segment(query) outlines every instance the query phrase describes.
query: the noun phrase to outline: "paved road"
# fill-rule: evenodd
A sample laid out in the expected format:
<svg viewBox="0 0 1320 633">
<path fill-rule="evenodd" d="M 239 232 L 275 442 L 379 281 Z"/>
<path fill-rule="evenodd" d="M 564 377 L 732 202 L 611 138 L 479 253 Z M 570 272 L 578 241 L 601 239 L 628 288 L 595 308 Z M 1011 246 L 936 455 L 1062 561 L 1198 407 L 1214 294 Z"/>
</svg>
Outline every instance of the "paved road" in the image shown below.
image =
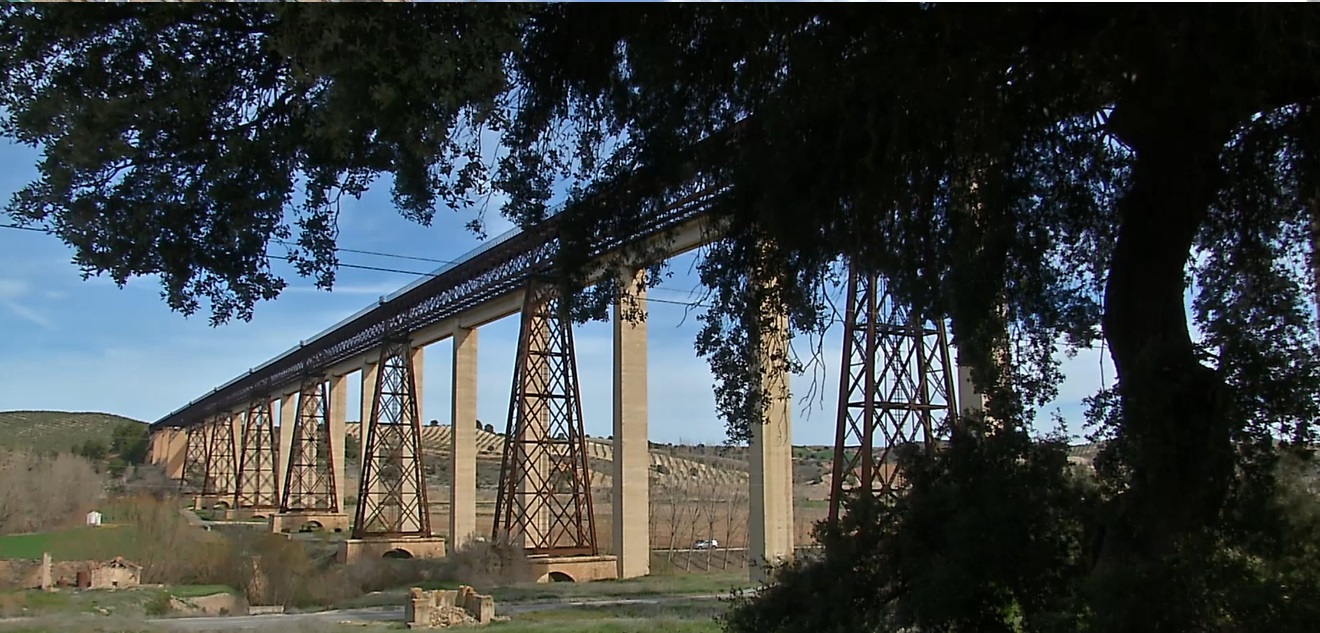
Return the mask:
<svg viewBox="0 0 1320 633">
<path fill-rule="evenodd" d="M 325 624 L 342 623 L 399 622 L 403 620 L 404 608 L 400 606 L 340 610 L 309 613 L 244 616 L 200 617 L 153 619 L 148 622 L 178 631 L 195 632 L 257 630 L 273 624 L 306 623 L 321 623 Z M 700 595 L 670 595 L 639 598 L 598 599 L 566 601 L 544 601 L 496 604 L 496 613 L 503 616 L 540 611 L 580 607 L 595 607 L 641 605 L 655 605 L 673 602 L 718 600 L 723 594 L 704 594 Z"/>
</svg>

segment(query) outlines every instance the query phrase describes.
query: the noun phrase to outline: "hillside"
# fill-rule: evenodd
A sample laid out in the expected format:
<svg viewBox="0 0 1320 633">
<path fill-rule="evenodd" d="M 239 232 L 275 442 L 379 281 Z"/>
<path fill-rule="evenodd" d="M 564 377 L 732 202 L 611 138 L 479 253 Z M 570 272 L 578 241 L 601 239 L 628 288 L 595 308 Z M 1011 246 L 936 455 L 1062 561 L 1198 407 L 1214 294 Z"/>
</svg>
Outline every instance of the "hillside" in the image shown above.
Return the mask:
<svg viewBox="0 0 1320 633">
<path fill-rule="evenodd" d="M 714 465 L 672 454 L 667 448 L 652 444 L 650 452 L 653 478 L 663 484 L 673 484 L 680 480 L 695 479 L 720 485 L 745 485 L 747 476 L 745 463 L 732 462 L 732 467 L 724 465 Z M 607 440 L 596 438 L 587 438 L 588 457 L 592 460 L 593 485 L 606 488 L 611 482 L 608 464 L 612 459 L 612 444 Z M 448 455 L 450 426 L 427 426 L 422 429 L 422 443 L 425 453 L 435 455 Z M 490 462 L 497 467 L 503 448 L 503 436 L 478 430 L 476 440 L 479 462 Z M 346 426 L 346 431 L 350 436 L 360 437 L 360 424 L 350 422 Z"/>
<path fill-rule="evenodd" d="M 0 448 L 14 448 L 44 451 L 67 451 L 91 438 L 98 438 L 109 444 L 114 427 L 124 422 L 142 422 L 113 414 L 86 412 L 31 411 L 0 411 Z"/>
</svg>

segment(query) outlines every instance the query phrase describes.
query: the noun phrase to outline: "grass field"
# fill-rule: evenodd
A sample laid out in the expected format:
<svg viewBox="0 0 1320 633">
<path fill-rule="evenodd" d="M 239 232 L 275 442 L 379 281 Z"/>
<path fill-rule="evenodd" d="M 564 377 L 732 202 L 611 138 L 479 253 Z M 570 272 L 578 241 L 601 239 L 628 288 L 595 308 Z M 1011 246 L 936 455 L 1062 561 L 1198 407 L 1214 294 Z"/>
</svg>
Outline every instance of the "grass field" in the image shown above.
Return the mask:
<svg viewBox="0 0 1320 633">
<path fill-rule="evenodd" d="M 40 559 L 43 553 L 49 553 L 55 560 L 105 560 L 131 550 L 136 535 L 130 527 L 104 525 L 100 527 L 83 527 L 67 530 L 43 533 L 0 536 L 0 558 Z"/>
<path fill-rule="evenodd" d="M 112 414 L 44 411 L 0 411 L 0 448 L 22 449 L 44 451 L 67 451 L 93 438 L 102 439 L 108 446 L 114 428 L 124 422 L 139 422 L 135 420 Z"/>
</svg>

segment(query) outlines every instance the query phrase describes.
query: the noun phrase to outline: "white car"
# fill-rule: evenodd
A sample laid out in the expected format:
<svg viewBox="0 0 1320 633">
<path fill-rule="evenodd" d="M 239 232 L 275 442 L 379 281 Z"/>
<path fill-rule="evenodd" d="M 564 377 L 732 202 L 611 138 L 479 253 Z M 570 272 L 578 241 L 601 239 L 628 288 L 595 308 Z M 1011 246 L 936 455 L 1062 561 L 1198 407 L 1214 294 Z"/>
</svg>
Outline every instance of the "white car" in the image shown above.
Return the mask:
<svg viewBox="0 0 1320 633">
<path fill-rule="evenodd" d="M 706 549 L 714 549 L 719 547 L 718 541 L 714 539 L 707 540 L 698 540 L 693 545 L 693 549 L 703 550 Z"/>
</svg>

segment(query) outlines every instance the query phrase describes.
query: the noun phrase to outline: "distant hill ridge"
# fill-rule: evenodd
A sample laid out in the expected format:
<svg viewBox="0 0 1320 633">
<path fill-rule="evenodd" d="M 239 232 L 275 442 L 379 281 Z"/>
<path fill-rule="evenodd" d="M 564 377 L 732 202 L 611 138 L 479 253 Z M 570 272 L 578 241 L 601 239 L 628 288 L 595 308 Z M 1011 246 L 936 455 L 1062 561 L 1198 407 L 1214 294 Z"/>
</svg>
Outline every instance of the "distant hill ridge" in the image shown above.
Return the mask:
<svg viewBox="0 0 1320 633">
<path fill-rule="evenodd" d="M 91 439 L 100 439 L 109 444 L 114 427 L 125 422 L 146 423 L 119 415 L 96 412 L 29 411 L 0 411 L 0 448 L 46 451 L 67 451 Z"/>
</svg>

